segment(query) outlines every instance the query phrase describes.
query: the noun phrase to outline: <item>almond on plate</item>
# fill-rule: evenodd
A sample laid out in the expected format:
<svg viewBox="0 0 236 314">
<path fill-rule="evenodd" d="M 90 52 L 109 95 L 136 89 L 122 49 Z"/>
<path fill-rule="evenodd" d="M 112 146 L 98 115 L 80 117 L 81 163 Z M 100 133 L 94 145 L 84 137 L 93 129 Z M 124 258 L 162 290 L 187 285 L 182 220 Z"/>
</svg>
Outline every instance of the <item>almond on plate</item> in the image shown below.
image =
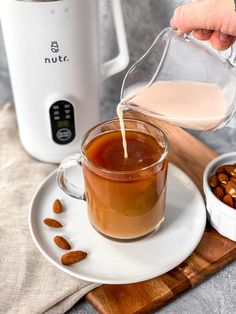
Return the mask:
<svg viewBox="0 0 236 314">
<path fill-rule="evenodd" d="M 62 211 L 62 205 L 60 200 L 58 199 L 56 199 L 53 204 L 53 212 L 57 214 L 61 213 Z"/>
<path fill-rule="evenodd" d="M 69 243 L 64 237 L 60 236 L 55 236 L 54 239 L 55 244 L 62 249 L 66 250 L 70 250 L 71 249 L 71 245 Z"/>
<path fill-rule="evenodd" d="M 62 254 L 61 261 L 63 265 L 71 265 L 75 263 L 77 263 L 81 261 L 87 257 L 87 253 L 82 251 L 72 251 L 67 253 L 63 255 Z"/>
<path fill-rule="evenodd" d="M 64 226 L 58 221 L 54 219 L 50 218 L 45 218 L 43 222 L 48 226 L 52 228 L 60 228 Z"/>
</svg>

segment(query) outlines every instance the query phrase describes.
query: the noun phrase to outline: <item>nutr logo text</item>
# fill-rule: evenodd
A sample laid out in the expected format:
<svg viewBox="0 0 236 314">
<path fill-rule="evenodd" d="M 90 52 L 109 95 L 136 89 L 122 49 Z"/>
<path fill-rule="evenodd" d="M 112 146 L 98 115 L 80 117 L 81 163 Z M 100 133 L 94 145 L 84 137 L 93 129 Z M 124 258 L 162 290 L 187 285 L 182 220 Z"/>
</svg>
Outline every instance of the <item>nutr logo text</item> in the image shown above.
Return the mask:
<svg viewBox="0 0 236 314">
<path fill-rule="evenodd" d="M 52 63 L 56 63 L 60 62 L 61 63 L 68 62 L 69 60 L 67 56 L 66 56 L 56 55 L 58 56 L 50 57 L 45 58 L 45 64 Z M 51 44 L 51 52 L 55 53 L 55 54 L 60 52 L 59 45 L 57 41 L 52 41 Z"/>
</svg>

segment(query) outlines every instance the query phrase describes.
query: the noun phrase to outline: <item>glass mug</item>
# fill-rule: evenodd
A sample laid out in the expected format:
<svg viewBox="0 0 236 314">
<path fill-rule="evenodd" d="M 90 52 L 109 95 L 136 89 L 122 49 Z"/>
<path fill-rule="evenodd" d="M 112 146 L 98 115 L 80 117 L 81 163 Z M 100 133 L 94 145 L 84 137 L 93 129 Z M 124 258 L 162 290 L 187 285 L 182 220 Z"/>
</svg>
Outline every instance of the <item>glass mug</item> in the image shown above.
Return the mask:
<svg viewBox="0 0 236 314">
<path fill-rule="evenodd" d="M 92 128 L 84 135 L 81 146 L 81 152 L 65 159 L 58 168 L 57 179 L 58 184 L 64 192 L 73 197 L 87 202 L 87 207 L 89 219 L 94 228 L 100 233 L 114 239 L 127 240 L 139 238 L 149 234 L 158 229 L 164 220 L 166 187 L 167 166 L 168 166 L 167 158 L 169 147 L 168 141 L 164 133 L 157 127 L 149 123 L 142 121 L 130 119 L 124 119 L 129 152 L 129 136 L 141 141 L 141 145 L 148 145 L 144 147 L 148 149 L 151 144 L 154 148 L 153 162 L 146 165 L 142 163 L 142 158 L 141 149 L 137 149 L 140 165 L 128 161 L 128 167 L 124 170 L 113 170 L 103 166 L 96 161 L 103 158 L 115 164 L 119 162 L 120 154 L 123 153 L 119 120 L 117 119 L 104 122 Z M 68 178 L 68 171 L 77 171 L 71 167 L 77 167 L 82 165 L 85 189 L 77 188 Z M 113 144 L 113 138 L 119 137 L 119 141 L 117 145 L 122 148 L 118 154 L 114 155 L 114 150 L 109 152 Z M 104 153 L 105 157 L 97 156 Z M 154 153 L 159 150 L 159 154 Z"/>
<path fill-rule="evenodd" d="M 236 92 L 235 50 L 232 48 L 224 52 L 219 52 L 210 47 L 206 42 L 203 43 L 196 39 L 190 34 L 182 34 L 170 28 L 165 28 L 157 37 L 151 46 L 143 56 L 130 68 L 125 77 L 122 85 L 121 94 L 121 102 L 126 101 L 124 109 L 132 109 L 179 126 L 203 131 L 221 128 L 227 125 L 234 127 L 234 122 L 232 119 L 235 114 L 236 108 L 235 104 Z M 203 121 L 198 122 L 198 117 L 194 117 L 196 122 L 189 123 L 189 128 L 186 119 L 186 112 L 181 120 L 181 111 L 176 110 L 178 117 L 170 113 L 166 115 L 151 110 L 150 107 L 141 106 L 134 102 L 132 102 L 132 98 L 154 84 L 161 81 L 167 81 L 171 82 L 182 81 L 186 81 L 215 84 L 222 90 L 226 105 L 222 117 L 219 121 L 216 119 L 211 122 L 206 120 L 205 126 Z M 213 118 L 215 114 L 215 107 L 213 102 L 208 109 Z M 151 101 L 160 101 L 160 97 L 155 96 L 155 91 Z M 232 120 L 232 125 L 227 124 Z M 191 121 L 191 116 L 188 117 Z"/>
</svg>

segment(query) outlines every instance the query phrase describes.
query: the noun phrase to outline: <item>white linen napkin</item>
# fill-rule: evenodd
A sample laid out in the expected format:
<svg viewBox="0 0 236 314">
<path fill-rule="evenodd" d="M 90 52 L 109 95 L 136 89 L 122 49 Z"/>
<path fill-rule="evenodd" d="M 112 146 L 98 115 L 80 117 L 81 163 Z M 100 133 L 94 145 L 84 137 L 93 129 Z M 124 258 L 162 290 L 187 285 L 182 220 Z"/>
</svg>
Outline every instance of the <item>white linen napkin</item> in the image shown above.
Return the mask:
<svg viewBox="0 0 236 314">
<path fill-rule="evenodd" d="M 64 313 L 69 309 L 83 296 L 89 291 L 95 288 L 98 284 L 83 281 L 72 277 L 66 274 L 48 262 L 39 252 L 33 242 L 29 232 L 27 219 L 29 206 L 32 196 L 40 182 L 51 172 L 56 166 L 38 162 L 27 154 L 20 143 L 14 109 L 9 103 L 0 107 L 0 292 L 0 312 L 5 314 L 8 313 L 26 314 L 41 313 Z"/>
</svg>

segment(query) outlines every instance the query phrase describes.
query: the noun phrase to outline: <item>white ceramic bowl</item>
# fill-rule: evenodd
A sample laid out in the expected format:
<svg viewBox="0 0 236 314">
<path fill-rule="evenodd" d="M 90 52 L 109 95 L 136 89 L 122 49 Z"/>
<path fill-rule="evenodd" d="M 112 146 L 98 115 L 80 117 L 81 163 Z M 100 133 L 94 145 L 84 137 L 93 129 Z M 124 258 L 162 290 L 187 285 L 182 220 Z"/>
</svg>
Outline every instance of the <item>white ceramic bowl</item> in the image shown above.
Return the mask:
<svg viewBox="0 0 236 314">
<path fill-rule="evenodd" d="M 229 153 L 221 155 L 209 163 L 204 172 L 203 181 L 203 187 L 206 199 L 206 205 L 208 214 L 208 218 L 210 222 L 214 229 L 216 229 L 219 233 L 228 238 L 236 242 L 236 210 L 230 207 L 219 200 L 212 192 L 208 182 L 211 175 L 214 174 L 216 168 L 221 165 L 228 164 L 232 164 L 236 163 L 236 152 L 231 152 L 233 153 Z"/>
</svg>

